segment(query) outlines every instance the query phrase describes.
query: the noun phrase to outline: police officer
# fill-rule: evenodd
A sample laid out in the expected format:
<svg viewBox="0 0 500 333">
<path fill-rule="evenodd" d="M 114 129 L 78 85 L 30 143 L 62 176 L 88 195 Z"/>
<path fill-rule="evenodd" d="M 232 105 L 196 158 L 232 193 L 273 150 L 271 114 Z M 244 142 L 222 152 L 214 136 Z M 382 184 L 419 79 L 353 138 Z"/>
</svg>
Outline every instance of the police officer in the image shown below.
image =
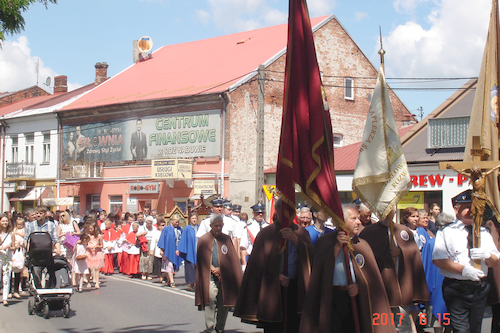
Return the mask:
<svg viewBox="0 0 500 333">
<path fill-rule="evenodd" d="M 263 228 L 269 225 L 265 220 L 265 206 L 262 202 L 258 202 L 250 208 L 253 210 L 253 218 L 250 224 L 244 228 L 241 234 L 241 240 L 240 244 L 242 267 L 245 268 L 247 260 L 247 255 L 251 254 L 254 242 L 257 235 Z"/>
<path fill-rule="evenodd" d="M 200 225 L 196 234 L 196 237 L 199 238 L 211 230 L 210 221 L 210 217 L 215 214 L 218 215 L 223 215 L 224 203 L 225 199 L 221 198 L 216 198 L 212 200 L 212 214 L 208 217 L 204 219 L 200 222 Z M 235 230 L 235 222 L 231 217 L 224 216 L 223 219 L 224 224 L 223 225 L 222 233 L 226 234 L 226 235 L 230 236 L 234 244 L 236 244 L 235 237 L 236 239 Z"/>
<path fill-rule="evenodd" d="M 450 315 L 451 323 L 454 332 L 459 333 L 472 332 L 470 333 L 481 332 L 481 327 L 486 301 L 490 286 L 486 278 L 488 271 L 488 267 L 495 267 L 500 255 L 494 244 L 491 236 L 485 228 L 481 226 L 480 235 L 480 248 L 472 248 L 473 233 L 472 228 L 474 222 L 471 213 L 472 190 L 468 190 L 461 193 L 452 199 L 456 215 L 455 221 L 437 233 L 432 261 L 439 269 L 440 273 L 445 277 L 443 283 L 443 297 Z M 477 269 L 473 265 L 473 260 L 481 260 L 481 268 Z"/>
</svg>

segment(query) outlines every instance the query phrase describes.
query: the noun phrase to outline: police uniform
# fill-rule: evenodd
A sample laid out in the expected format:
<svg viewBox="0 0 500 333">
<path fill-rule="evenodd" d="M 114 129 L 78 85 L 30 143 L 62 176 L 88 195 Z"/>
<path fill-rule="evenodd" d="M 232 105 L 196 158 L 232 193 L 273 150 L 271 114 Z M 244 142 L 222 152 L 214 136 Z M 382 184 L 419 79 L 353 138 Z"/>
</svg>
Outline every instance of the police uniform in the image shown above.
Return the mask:
<svg viewBox="0 0 500 333">
<path fill-rule="evenodd" d="M 481 260 L 481 269 L 474 268 L 470 253 L 477 250 L 471 248 L 471 238 L 466 224 L 457 218 L 455 221 L 437 233 L 432 259 L 435 264 L 440 267 L 434 260 L 447 259 L 464 266 L 461 274 L 439 268 L 439 272 L 445 277 L 443 283 L 443 295 L 450 317 L 454 332 L 480 332 L 486 301 L 490 286 L 486 278 L 488 270 L 485 260 Z M 480 235 L 480 251 L 488 255 L 494 255 L 499 259 L 500 253 L 496 247 L 490 234 L 485 228 L 481 226 Z M 454 205 L 470 203 L 472 191 L 468 190 L 453 198 Z"/>
<path fill-rule="evenodd" d="M 231 218 L 223 215 L 223 222 L 224 224 L 221 232 L 231 237 L 232 240 L 235 236 L 236 238 L 235 231 L 235 221 Z M 195 237 L 199 238 L 211 230 L 210 219 L 213 214 L 201 221 L 197 232 Z M 212 206 L 223 206 L 224 199 L 215 198 L 217 199 L 212 200 Z"/>
<path fill-rule="evenodd" d="M 243 230 L 241 234 L 241 238 L 240 247 L 245 248 L 249 256 L 252 251 L 253 245 L 258 233 L 265 227 L 269 225 L 264 218 L 260 223 L 252 219 L 250 224 L 246 226 Z M 265 212 L 265 205 L 262 203 L 258 203 L 251 207 L 254 212 L 257 213 L 261 212 Z"/>
</svg>

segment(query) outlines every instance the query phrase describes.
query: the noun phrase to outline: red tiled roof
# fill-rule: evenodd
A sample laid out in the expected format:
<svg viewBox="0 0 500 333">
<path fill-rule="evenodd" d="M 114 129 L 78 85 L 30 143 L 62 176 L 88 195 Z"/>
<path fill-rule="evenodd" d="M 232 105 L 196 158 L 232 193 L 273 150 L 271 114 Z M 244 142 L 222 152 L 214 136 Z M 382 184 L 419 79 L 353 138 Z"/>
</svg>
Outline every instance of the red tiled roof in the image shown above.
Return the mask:
<svg viewBox="0 0 500 333">
<path fill-rule="evenodd" d="M 52 106 L 56 106 L 61 103 L 65 102 L 82 94 L 91 89 L 95 88 L 95 83 L 91 83 L 91 84 L 78 88 L 69 92 L 61 92 L 50 95 L 38 96 L 24 99 L 18 102 L 0 107 L 0 116 L 18 116 L 22 113 L 26 113 L 26 111 L 31 110 L 36 110 L 44 108 L 49 108 Z"/>
<path fill-rule="evenodd" d="M 53 95 L 47 95 L 45 96 L 40 96 L 24 99 L 20 101 L 0 107 L 0 116 L 4 116 L 12 112 L 16 111 L 30 107 L 35 104 L 46 101 L 47 100 L 53 97 Z"/>
<path fill-rule="evenodd" d="M 136 63 L 105 82 L 96 89 L 63 108 L 63 110 L 94 107 L 122 103 L 169 98 L 190 95 L 221 92 L 226 90 L 245 76 L 256 69 L 285 48 L 287 40 L 287 24 L 275 26 L 203 40 L 179 44 L 163 46 L 152 54 L 152 58 Z M 310 23 L 315 26 L 328 17 L 313 18 Z"/>
</svg>

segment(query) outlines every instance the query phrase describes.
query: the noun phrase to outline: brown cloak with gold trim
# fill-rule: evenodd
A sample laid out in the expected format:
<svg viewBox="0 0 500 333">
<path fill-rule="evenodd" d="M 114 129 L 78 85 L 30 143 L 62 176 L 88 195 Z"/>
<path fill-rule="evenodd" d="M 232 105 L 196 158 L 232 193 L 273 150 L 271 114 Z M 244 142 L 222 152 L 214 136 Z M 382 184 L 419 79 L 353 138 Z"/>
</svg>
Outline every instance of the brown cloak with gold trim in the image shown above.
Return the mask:
<svg viewBox="0 0 500 333">
<path fill-rule="evenodd" d="M 352 241 L 354 251 L 350 256 L 353 264 L 356 281 L 360 292 L 356 298 L 361 332 L 391 333 L 396 332 L 395 327 L 390 323 L 391 310 L 383 282 L 373 253 L 368 243 L 355 236 Z M 314 255 L 313 268 L 305 301 L 299 332 L 307 333 L 311 332 L 330 332 L 331 325 L 337 324 L 331 322 L 332 289 L 335 264 L 334 249 L 337 239 L 338 232 L 333 232 L 319 238 L 314 249 Z M 389 320 L 388 325 L 380 325 L 381 321 L 376 321 L 374 326 L 374 315 L 380 316 L 384 312 Z"/>
<path fill-rule="evenodd" d="M 235 308 L 234 315 L 239 317 L 244 321 L 256 324 L 260 321 L 271 322 L 283 322 L 281 291 L 279 279 L 280 269 L 280 261 L 279 248 L 281 237 L 280 231 L 281 225 L 274 223 L 262 229 L 257 236 L 245 272 Z M 309 280 L 313 246 L 308 232 L 303 228 L 291 223 L 290 227 L 299 239 L 298 251 L 299 257 L 297 277 L 298 281 L 298 314 L 302 313 L 302 307 Z"/>
<path fill-rule="evenodd" d="M 372 249 L 376 259 L 384 282 L 391 307 L 400 306 L 408 306 L 416 302 L 422 303 L 430 300 L 422 262 L 420 252 L 414 240 L 413 234 L 411 230 L 405 226 L 398 224 L 394 224 L 394 234 L 397 244 L 401 250 L 399 258 L 399 267 L 398 274 L 396 274 L 394 262 L 390 254 L 390 245 L 388 227 L 379 222 L 365 227 L 366 228 L 360 234 L 361 238 L 366 240 Z"/>
<path fill-rule="evenodd" d="M 230 237 L 222 233 L 216 238 L 217 242 L 218 258 L 221 275 L 221 283 L 224 306 L 234 306 L 237 299 L 239 289 L 241 285 L 242 275 L 241 266 L 234 247 Z M 214 236 L 211 231 L 199 238 L 197 249 L 196 282 L 195 289 L 195 303 L 200 311 L 205 309 L 205 305 L 209 304 L 209 289 L 211 270 L 210 271 L 214 239 Z M 222 246 L 226 246 L 222 252 Z"/>
</svg>

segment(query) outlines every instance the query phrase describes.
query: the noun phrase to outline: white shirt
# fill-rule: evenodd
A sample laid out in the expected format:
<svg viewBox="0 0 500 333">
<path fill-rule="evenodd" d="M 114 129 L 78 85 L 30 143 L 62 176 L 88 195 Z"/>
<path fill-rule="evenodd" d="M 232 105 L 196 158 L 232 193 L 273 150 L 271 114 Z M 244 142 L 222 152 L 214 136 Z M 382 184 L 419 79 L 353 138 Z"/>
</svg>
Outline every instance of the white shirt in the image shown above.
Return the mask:
<svg viewBox="0 0 500 333">
<path fill-rule="evenodd" d="M 256 238 L 258 233 L 264 228 L 270 225 L 264 220 L 263 220 L 260 225 L 257 221 L 253 220 L 252 220 L 251 224 L 244 228 L 241 234 L 241 238 L 240 247 L 244 248 L 247 250 L 247 254 L 250 255 L 252 251 L 253 247 L 252 237 L 251 239 L 250 234 L 251 233 L 252 234 L 254 239 Z"/>
<path fill-rule="evenodd" d="M 223 216 L 223 224 L 222 233 L 226 234 L 232 238 L 236 237 L 235 232 L 235 222 L 232 218 L 225 216 Z M 207 217 L 201 221 L 198 230 L 195 237 L 199 238 L 211 230 L 210 221 L 210 217 Z"/>
<path fill-rule="evenodd" d="M 437 232 L 434 250 L 433 251 L 432 260 L 445 259 L 449 259 L 464 266 L 469 265 L 473 266 L 473 260 L 470 259 L 469 255 L 469 251 L 467 247 L 467 242 L 468 232 L 464 223 L 457 219 L 457 220 L 443 229 Z M 500 258 L 500 252 L 497 250 L 492 238 L 486 228 L 481 227 L 480 235 L 481 239 L 481 244 L 480 248 L 484 249 Z M 440 267 L 439 272 L 446 277 L 461 280 L 467 280 L 460 274 L 443 270 Z M 481 269 L 487 277 L 488 274 L 488 267 L 482 259 L 481 261 Z"/>
<path fill-rule="evenodd" d="M 162 258 L 161 254 L 160 253 L 161 249 L 157 246 L 159 239 L 161 235 L 161 231 L 160 231 L 155 228 L 155 229 L 152 234 L 150 249 L 154 249 L 154 256 L 158 258 Z"/>
</svg>

